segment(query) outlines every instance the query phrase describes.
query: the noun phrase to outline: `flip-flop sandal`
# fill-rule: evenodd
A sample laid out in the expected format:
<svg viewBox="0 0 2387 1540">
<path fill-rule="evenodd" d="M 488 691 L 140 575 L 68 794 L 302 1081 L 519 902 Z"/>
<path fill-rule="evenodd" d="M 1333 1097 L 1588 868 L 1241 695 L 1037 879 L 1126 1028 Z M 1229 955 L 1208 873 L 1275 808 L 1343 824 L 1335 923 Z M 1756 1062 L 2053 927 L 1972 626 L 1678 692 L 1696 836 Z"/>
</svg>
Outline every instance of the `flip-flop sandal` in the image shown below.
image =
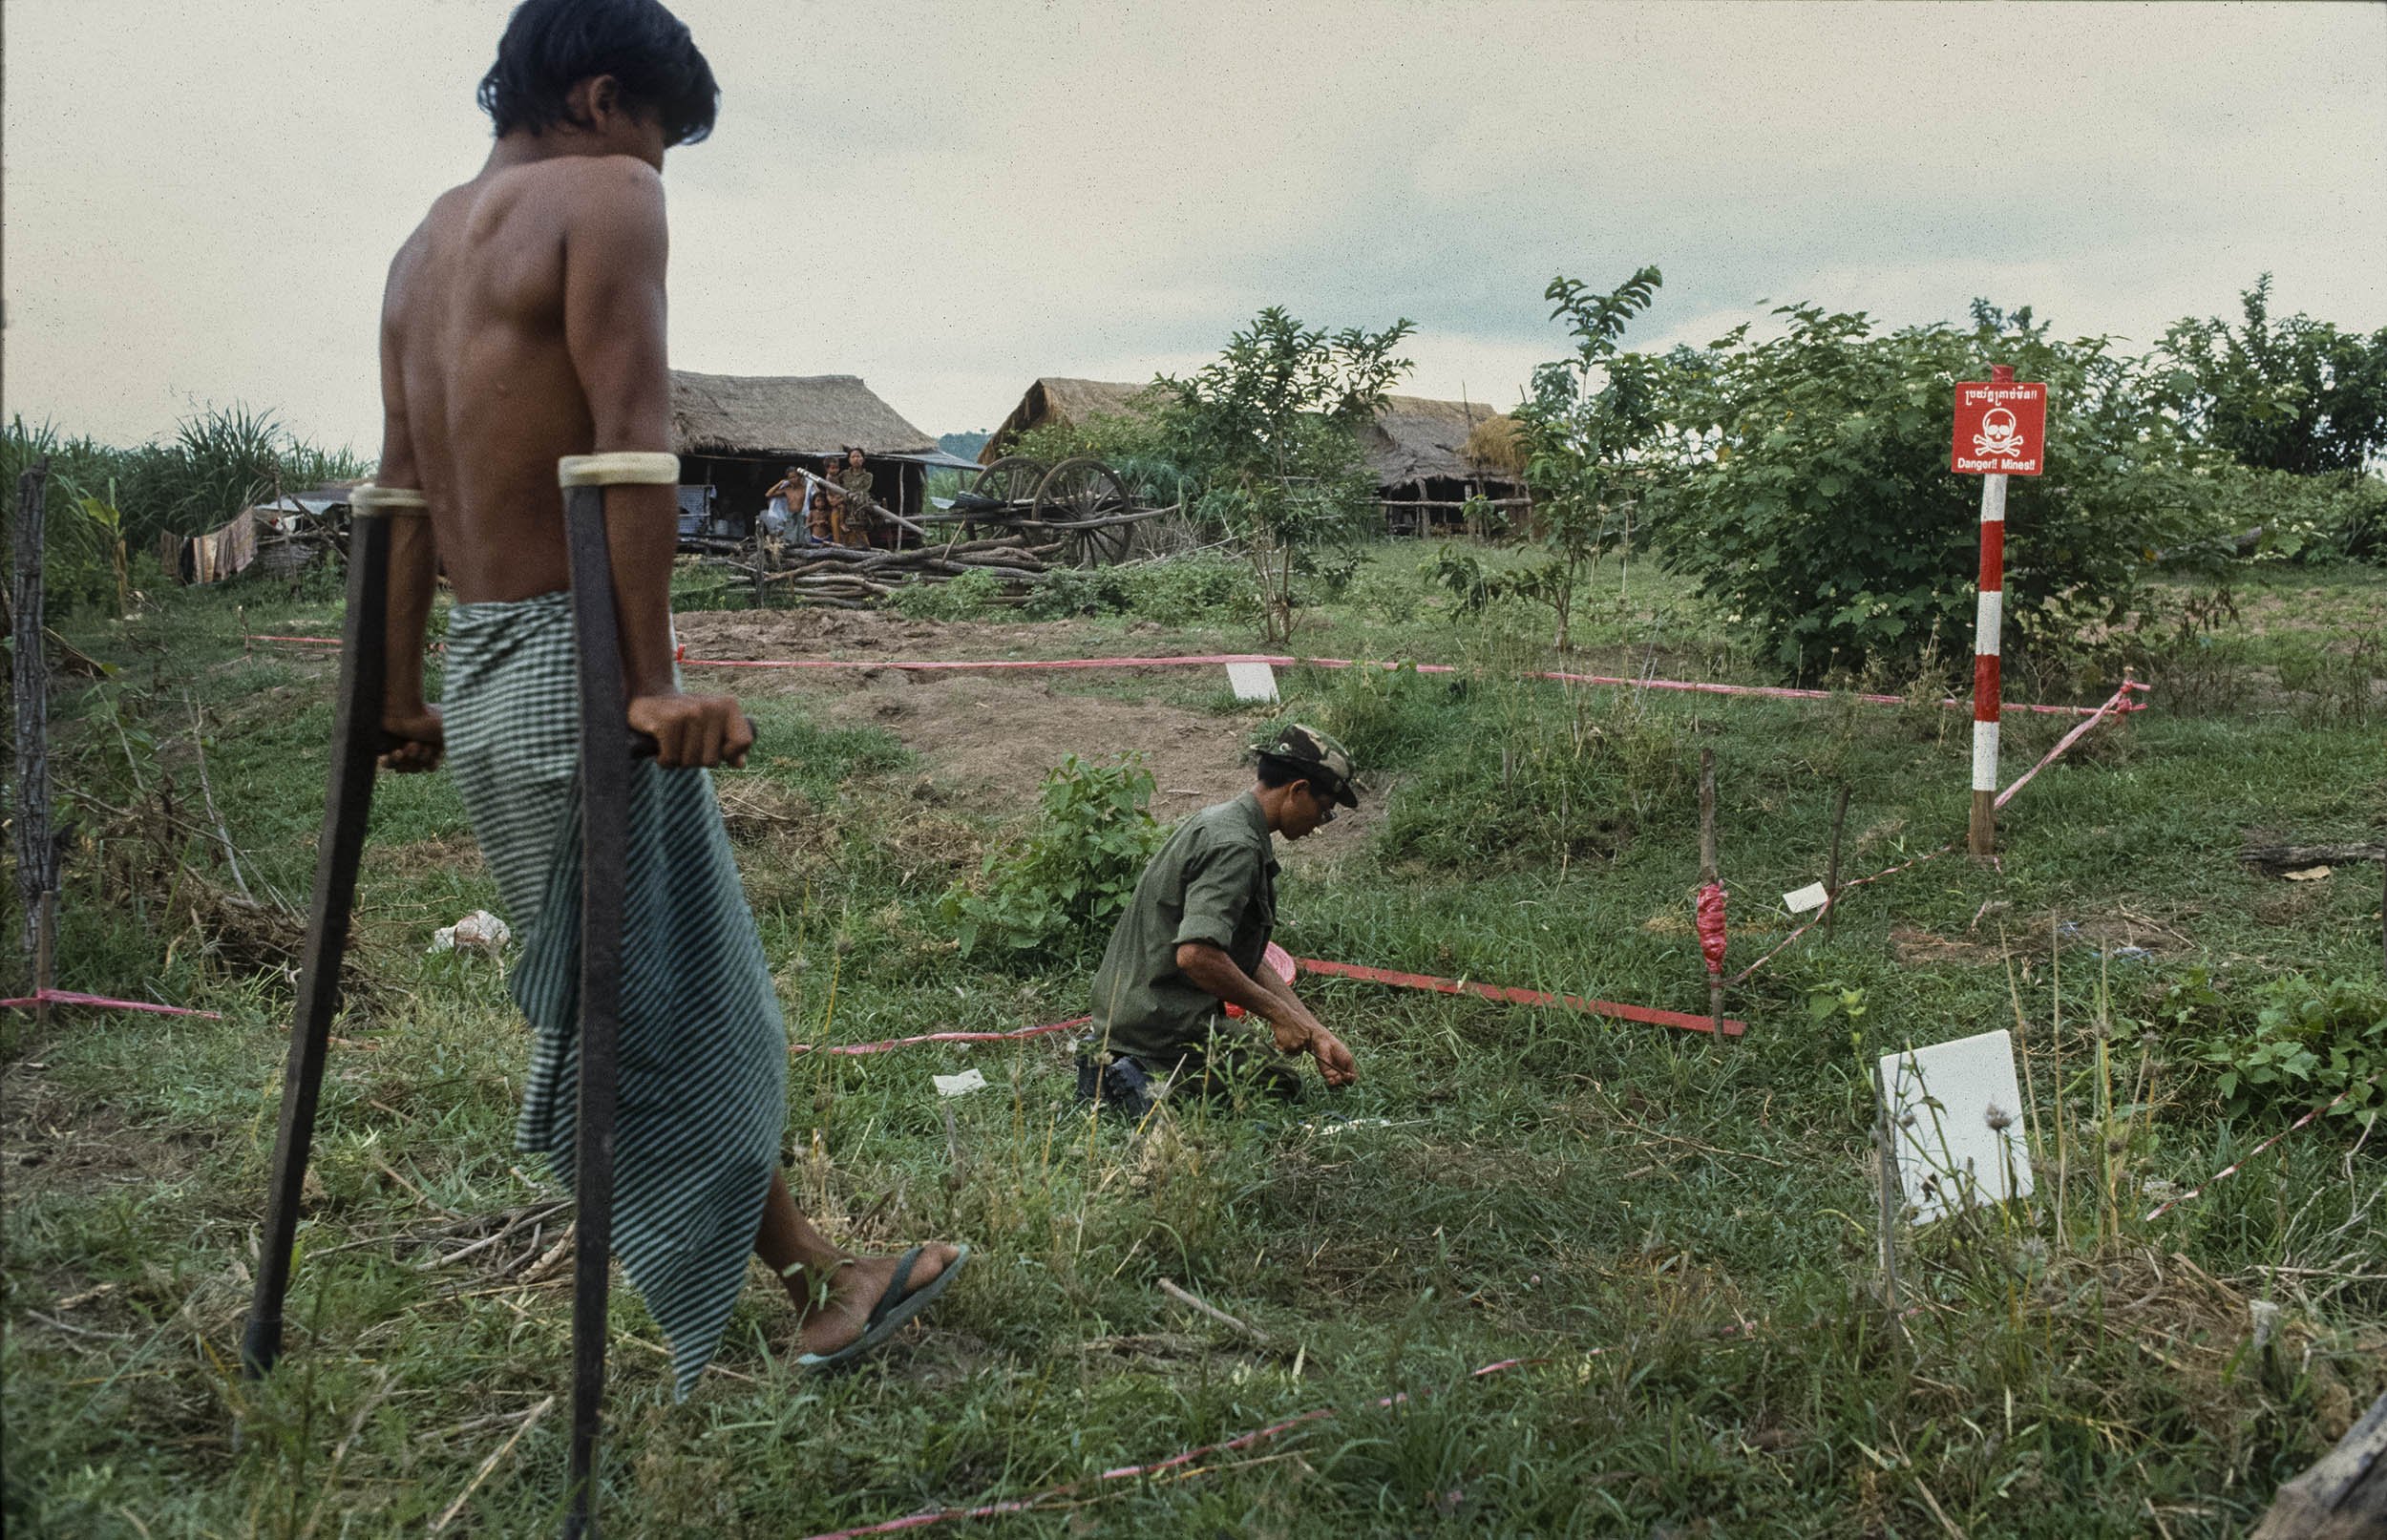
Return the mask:
<svg viewBox="0 0 2387 1540">
<path fill-rule="evenodd" d="M 833 1371 L 846 1368 L 881 1346 L 938 1297 L 961 1271 L 970 1252 L 964 1244 L 939 1275 L 916 1290 L 907 1288 L 911 1272 L 925 1251 L 924 1246 L 914 1246 L 901 1256 L 888 1286 L 866 1319 L 863 1333 L 853 1342 L 830 1355 L 803 1354 L 794 1361 L 799 1367 L 814 1371 Z"/>
</svg>

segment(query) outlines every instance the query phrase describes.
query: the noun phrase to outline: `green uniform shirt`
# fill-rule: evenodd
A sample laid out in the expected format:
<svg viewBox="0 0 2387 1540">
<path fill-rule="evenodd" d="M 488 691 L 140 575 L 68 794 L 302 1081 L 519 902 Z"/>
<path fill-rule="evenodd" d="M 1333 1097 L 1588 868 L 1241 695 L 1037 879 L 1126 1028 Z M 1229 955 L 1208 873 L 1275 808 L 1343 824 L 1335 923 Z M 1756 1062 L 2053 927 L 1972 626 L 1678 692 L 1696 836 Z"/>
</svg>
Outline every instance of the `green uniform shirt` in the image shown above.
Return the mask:
<svg viewBox="0 0 2387 1540">
<path fill-rule="evenodd" d="M 1176 966 L 1175 950 L 1182 942 L 1200 941 L 1217 945 L 1248 975 L 1259 969 L 1274 928 L 1277 860 L 1263 810 L 1251 792 L 1201 811 L 1180 823 L 1146 870 L 1111 936 L 1094 981 L 1093 1028 L 1096 1039 L 1160 1070 L 1202 1044 L 1222 1006 L 1218 999 L 1193 983 Z"/>
<path fill-rule="evenodd" d="M 868 470 L 848 468 L 838 474 L 836 480 L 847 494 L 847 512 L 849 517 L 857 519 L 875 517 L 871 512 L 866 501 L 873 490 L 875 476 Z"/>
</svg>

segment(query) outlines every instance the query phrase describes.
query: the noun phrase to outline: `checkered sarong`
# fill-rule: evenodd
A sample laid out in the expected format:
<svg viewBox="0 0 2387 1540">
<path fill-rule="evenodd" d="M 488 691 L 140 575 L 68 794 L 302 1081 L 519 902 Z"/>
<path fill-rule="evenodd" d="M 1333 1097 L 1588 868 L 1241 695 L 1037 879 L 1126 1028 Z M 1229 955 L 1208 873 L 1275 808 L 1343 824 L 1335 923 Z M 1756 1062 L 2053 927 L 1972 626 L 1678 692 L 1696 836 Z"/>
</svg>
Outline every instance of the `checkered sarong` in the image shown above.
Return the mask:
<svg viewBox="0 0 2387 1540">
<path fill-rule="evenodd" d="M 612 1246 L 672 1345 L 676 1393 L 683 1399 L 713 1354 L 746 1274 L 785 1123 L 786 1033 L 707 772 L 663 769 L 642 760 L 631 769 Z M 496 877 L 504 912 L 525 945 L 509 981 L 535 1035 L 517 1146 L 545 1156 L 567 1186 L 574 1171 L 581 852 L 575 629 L 566 593 L 516 601 L 454 605 L 449 615 L 443 707 L 448 756 L 477 840 Z"/>
</svg>

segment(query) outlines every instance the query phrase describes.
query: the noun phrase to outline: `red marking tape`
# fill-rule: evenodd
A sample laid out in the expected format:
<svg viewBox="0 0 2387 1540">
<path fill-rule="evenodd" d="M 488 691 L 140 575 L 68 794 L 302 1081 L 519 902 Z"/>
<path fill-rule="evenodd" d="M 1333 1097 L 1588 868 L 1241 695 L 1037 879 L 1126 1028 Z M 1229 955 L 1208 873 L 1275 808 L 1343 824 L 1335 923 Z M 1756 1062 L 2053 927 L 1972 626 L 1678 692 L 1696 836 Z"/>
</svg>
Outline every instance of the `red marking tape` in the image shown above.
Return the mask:
<svg viewBox="0 0 2387 1540">
<path fill-rule="evenodd" d="M 1468 994 L 1499 1002 L 1532 1006 L 1558 1006 L 1585 1013 L 1704 1033 L 1714 1032 L 1715 1024 L 1708 1017 L 1577 997 L 1308 959 L 1300 959 L 1298 965 L 1307 972 L 1446 994 Z M 1728 1019 L 1722 1023 L 1723 1036 L 1740 1036 L 1745 1032 L 1745 1023 Z"/>
<path fill-rule="evenodd" d="M 1281 667 L 1305 665 L 1325 668 L 1365 667 L 1391 670 L 1409 665 L 1422 674 L 1451 674 L 1461 671 L 1453 665 L 1267 654 L 1215 654 L 1042 660 L 722 659 L 687 656 L 683 643 L 675 660 L 689 667 L 784 669 L 890 669 L 919 672 L 975 671 L 1052 671 L 1222 665 L 1235 663 L 1262 663 Z M 1637 678 L 1552 670 L 1528 672 L 1520 677 L 1561 683 L 1788 700 L 1830 700 L 1840 692 L 1818 689 Z M 2058 715 L 2091 715 L 2099 707 L 2009 703 L 2006 709 Z M 243 640 L 339 646 L 337 638 L 248 634 Z M 1911 704 L 1905 696 L 1859 692 L 1849 697 L 1865 705 L 1896 706 Z M 1944 707 L 1963 707 L 1969 703 L 1949 696 L 1936 703 Z"/>
<path fill-rule="evenodd" d="M 0 1007 L 30 1009 L 45 1003 L 127 1010 L 156 1014 L 222 1020 L 218 1012 L 52 989 L 40 989 L 32 996 L 0 1001 Z"/>
</svg>

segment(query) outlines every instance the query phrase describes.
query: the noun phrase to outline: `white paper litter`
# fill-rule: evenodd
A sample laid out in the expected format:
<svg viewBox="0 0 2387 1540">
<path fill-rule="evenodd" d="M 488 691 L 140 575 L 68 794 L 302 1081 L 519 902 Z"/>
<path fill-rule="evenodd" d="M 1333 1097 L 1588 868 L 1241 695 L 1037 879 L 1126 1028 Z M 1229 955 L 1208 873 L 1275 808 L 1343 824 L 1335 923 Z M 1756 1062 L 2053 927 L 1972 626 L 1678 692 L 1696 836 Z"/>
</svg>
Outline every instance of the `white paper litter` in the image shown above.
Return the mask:
<svg viewBox="0 0 2387 1540">
<path fill-rule="evenodd" d="M 495 958 L 510 939 L 510 929 L 503 920 L 484 910 L 476 910 L 452 925 L 438 928 L 433 935 L 426 955 L 433 955 L 458 949 L 476 952 Z"/>
<path fill-rule="evenodd" d="M 1823 882 L 1816 882 L 1784 895 L 1784 904 L 1790 913 L 1799 914 L 1822 908 L 1828 900 L 1829 894 Z"/>
<path fill-rule="evenodd" d="M 972 1068 L 954 1075 L 933 1075 L 932 1079 L 939 1095 L 942 1097 L 958 1097 L 985 1087 L 988 1084 L 980 1069 Z"/>
<path fill-rule="evenodd" d="M 1896 1158 L 1903 1190 L 1916 1225 L 1926 1224 L 1964 1207 L 2027 1195 L 2033 1191 L 2020 1095 L 2010 1032 L 2001 1030 L 1882 1057 L 1880 1066 L 1893 1124 Z"/>
<path fill-rule="evenodd" d="M 1272 665 L 1264 662 L 1237 662 L 1226 664 L 1230 686 L 1238 701 L 1252 703 L 1277 703 L 1280 698 Z"/>
</svg>

